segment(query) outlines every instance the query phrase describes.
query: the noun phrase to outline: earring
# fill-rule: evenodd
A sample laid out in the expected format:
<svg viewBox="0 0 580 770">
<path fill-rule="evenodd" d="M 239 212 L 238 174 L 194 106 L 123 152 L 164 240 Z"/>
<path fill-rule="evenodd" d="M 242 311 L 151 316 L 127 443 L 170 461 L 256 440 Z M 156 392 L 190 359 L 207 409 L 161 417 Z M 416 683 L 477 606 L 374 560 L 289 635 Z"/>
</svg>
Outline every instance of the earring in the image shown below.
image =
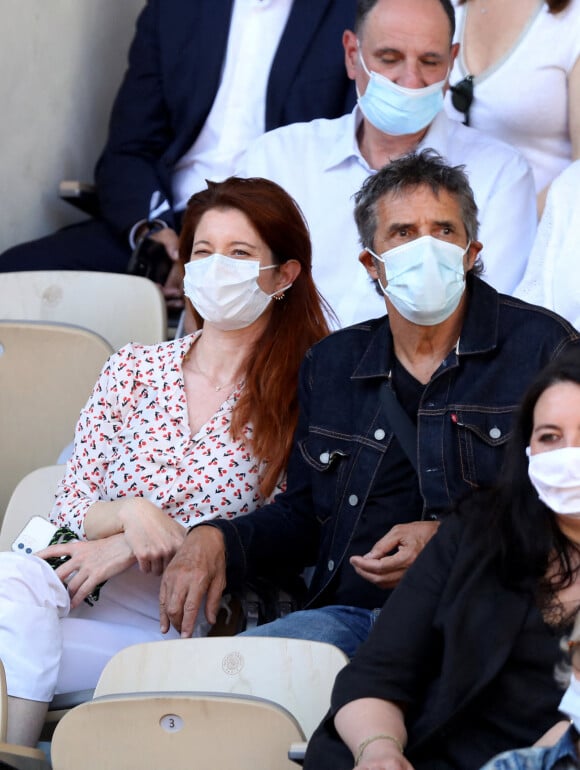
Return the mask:
<svg viewBox="0 0 580 770">
<path fill-rule="evenodd" d="M 274 296 L 274 298 L 276 301 L 280 301 L 284 299 L 285 297 L 285 292 L 280 293 L 282 294 L 278 294 Z"/>
</svg>

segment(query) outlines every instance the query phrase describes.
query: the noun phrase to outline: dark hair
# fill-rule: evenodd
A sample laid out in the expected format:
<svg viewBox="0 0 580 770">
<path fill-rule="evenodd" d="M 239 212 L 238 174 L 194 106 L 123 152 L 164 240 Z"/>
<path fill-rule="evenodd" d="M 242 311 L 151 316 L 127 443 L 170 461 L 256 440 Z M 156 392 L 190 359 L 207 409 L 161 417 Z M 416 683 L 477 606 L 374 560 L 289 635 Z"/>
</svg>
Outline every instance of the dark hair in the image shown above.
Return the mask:
<svg viewBox="0 0 580 770">
<path fill-rule="evenodd" d="M 301 271 L 291 288 L 286 291 L 283 300 L 271 303 L 271 314 L 266 328 L 254 345 L 246 364 L 245 386 L 233 412 L 232 435 L 238 438 L 249 421 L 253 427 L 252 445 L 255 456 L 270 463 L 260 488 L 265 495 L 270 494 L 287 463 L 298 415 L 297 389 L 299 368 L 303 357 L 309 347 L 329 332 L 324 310 L 333 315 L 313 283 L 311 243 L 306 222 L 297 204 L 278 184 L 265 179 L 231 177 L 220 183 L 207 181 L 208 188 L 192 196 L 185 211 L 179 246 L 179 257 L 184 264 L 190 259 L 196 229 L 202 216 L 212 209 L 235 209 L 245 214 L 270 250 L 277 265 L 292 259 L 300 263 Z"/>
<path fill-rule="evenodd" d="M 517 413 L 512 434 L 505 453 L 503 465 L 495 487 L 474 500 L 467 499 L 458 507 L 468 512 L 474 502 L 486 522 L 485 528 L 487 547 L 498 552 L 500 574 L 508 585 L 517 585 L 528 576 L 541 579 L 545 576 L 551 552 L 555 554 L 556 578 L 550 585 L 551 593 L 568 585 L 574 580 L 576 570 L 571 565 L 570 552 L 578 549 L 563 534 L 557 524 L 555 515 L 539 498 L 528 476 L 528 459 L 525 451 L 530 442 L 534 423 L 534 409 L 541 395 L 550 387 L 558 383 L 569 382 L 580 385 L 580 350 L 573 349 L 560 355 L 541 371 L 526 391 Z"/>
<path fill-rule="evenodd" d="M 387 164 L 375 174 L 367 178 L 360 189 L 355 195 L 355 204 L 354 215 L 362 247 L 374 250 L 374 239 L 378 225 L 377 212 L 377 203 L 388 194 L 398 195 L 422 186 L 429 186 L 437 197 L 441 189 L 453 195 L 459 204 L 462 219 L 468 239 L 472 241 L 477 240 L 478 232 L 477 206 L 463 166 L 449 166 L 435 150 L 428 149 L 420 152 L 406 155 Z M 481 260 L 477 259 L 472 269 L 472 274 L 480 274 L 484 268 Z"/>
<path fill-rule="evenodd" d="M 357 0 L 354 28 L 355 33 L 360 36 L 361 30 L 366 18 L 372 9 L 379 0 Z M 452 42 L 455 34 L 456 23 L 455 22 L 455 12 L 451 0 L 439 0 L 442 7 L 449 20 L 450 28 L 450 42 Z"/>
<path fill-rule="evenodd" d="M 548 7 L 550 13 L 556 14 L 566 9 L 572 0 L 545 0 L 546 4 Z M 465 4 L 469 0 L 458 0 L 459 5 Z"/>
</svg>

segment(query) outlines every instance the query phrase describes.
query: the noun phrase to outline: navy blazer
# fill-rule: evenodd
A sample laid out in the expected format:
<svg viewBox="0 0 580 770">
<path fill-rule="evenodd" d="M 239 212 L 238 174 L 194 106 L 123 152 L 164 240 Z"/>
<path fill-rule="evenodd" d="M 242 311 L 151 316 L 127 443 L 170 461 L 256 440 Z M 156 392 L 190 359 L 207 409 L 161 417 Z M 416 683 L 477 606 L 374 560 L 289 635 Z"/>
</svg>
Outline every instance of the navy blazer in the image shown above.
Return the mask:
<svg viewBox="0 0 580 770">
<path fill-rule="evenodd" d="M 103 217 L 118 231 L 125 232 L 137 221 L 148 216 L 152 193 L 159 191 L 158 204 L 165 199 L 171 205 L 171 172 L 177 160 L 191 147 L 203 126 L 218 89 L 227 43 L 233 0 L 149 0 L 137 22 L 136 32 L 129 54 L 129 65 L 112 110 L 108 141 L 96 168 L 95 175 Z M 294 122 L 311 120 L 320 117 L 335 118 L 350 110 L 355 100 L 354 87 L 345 72 L 342 33 L 354 23 L 355 0 L 295 0 L 272 66 L 267 90 L 265 123 L 268 130 Z M 170 225 L 174 224 L 173 211 L 161 215 Z"/>
</svg>

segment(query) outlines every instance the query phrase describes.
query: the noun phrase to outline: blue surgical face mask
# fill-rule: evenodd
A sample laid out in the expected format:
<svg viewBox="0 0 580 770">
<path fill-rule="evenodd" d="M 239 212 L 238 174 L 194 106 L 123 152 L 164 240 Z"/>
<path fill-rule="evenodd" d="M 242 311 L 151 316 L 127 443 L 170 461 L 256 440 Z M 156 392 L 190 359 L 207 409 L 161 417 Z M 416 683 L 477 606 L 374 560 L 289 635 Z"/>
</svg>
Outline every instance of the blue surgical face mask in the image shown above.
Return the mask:
<svg viewBox="0 0 580 770">
<path fill-rule="evenodd" d="M 358 104 L 365 117 L 371 124 L 384 133 L 396 136 L 416 133 L 427 127 L 444 107 L 444 88 L 447 78 L 424 88 L 412 89 L 400 86 L 379 73 L 368 70 L 363 58 L 359 42 L 359 56 L 362 65 L 369 78 L 364 95 L 358 95 Z"/>
<path fill-rule="evenodd" d="M 458 306 L 465 288 L 464 256 L 469 248 L 470 242 L 465 248 L 430 236 L 423 236 L 377 255 L 371 249 L 366 250 L 385 265 L 387 285 L 383 286 L 379 279 L 379 286 L 399 313 L 410 322 L 420 325 L 431 326 L 440 323 L 448 318 Z"/>
</svg>

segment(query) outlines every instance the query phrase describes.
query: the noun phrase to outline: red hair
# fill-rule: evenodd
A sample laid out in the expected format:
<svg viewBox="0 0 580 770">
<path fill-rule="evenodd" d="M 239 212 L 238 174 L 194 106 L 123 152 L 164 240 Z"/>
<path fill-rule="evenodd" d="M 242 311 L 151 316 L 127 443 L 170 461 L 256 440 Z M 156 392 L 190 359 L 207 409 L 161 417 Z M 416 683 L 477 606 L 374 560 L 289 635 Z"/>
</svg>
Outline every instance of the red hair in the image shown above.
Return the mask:
<svg viewBox="0 0 580 770">
<path fill-rule="evenodd" d="M 280 264 L 292 259 L 300 263 L 301 271 L 290 289 L 286 291 L 283 300 L 272 302 L 269 321 L 264 331 L 253 347 L 246 362 L 245 386 L 233 412 L 231 432 L 235 439 L 240 436 L 246 424 L 251 422 L 253 429 L 252 449 L 258 460 L 268 460 L 267 471 L 261 483 L 261 491 L 266 496 L 271 493 L 287 464 L 298 416 L 297 384 L 300 364 L 309 347 L 330 332 L 324 314 L 332 312 L 317 290 L 312 278 L 312 252 L 308 228 L 298 205 L 278 184 L 265 179 L 231 177 L 220 183 L 207 181 L 208 188 L 192 196 L 185 211 L 179 245 L 180 260 L 185 264 L 190 259 L 196 229 L 202 216 L 211 209 L 234 209 L 244 213 L 272 252 L 275 263 Z"/>
</svg>

